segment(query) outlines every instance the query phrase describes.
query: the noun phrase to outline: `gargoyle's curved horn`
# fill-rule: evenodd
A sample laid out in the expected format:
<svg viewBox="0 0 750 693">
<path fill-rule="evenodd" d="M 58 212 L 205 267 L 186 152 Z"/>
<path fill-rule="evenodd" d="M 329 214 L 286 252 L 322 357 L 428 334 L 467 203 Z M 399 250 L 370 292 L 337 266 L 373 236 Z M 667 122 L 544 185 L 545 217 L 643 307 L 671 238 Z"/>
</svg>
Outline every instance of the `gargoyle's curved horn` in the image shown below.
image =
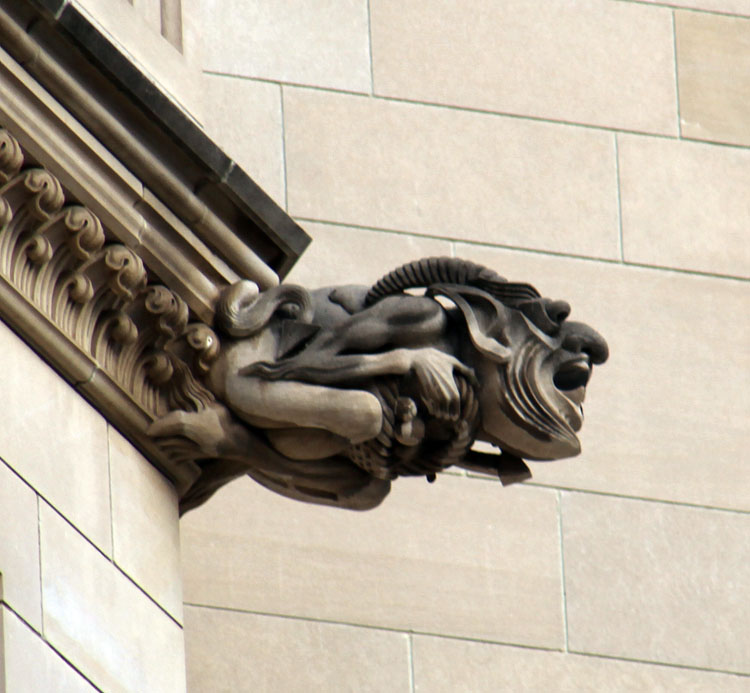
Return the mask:
<svg viewBox="0 0 750 693">
<path fill-rule="evenodd" d="M 441 257 L 432 257 L 405 264 L 382 277 L 369 291 L 364 304 L 368 306 L 387 296 L 400 293 L 410 288 L 428 287 L 437 283 L 471 286 L 483 289 L 498 300 L 509 305 L 514 305 L 519 302 L 541 297 L 535 288 L 527 284 L 509 282 L 493 270 L 479 264 L 457 258 Z"/>
</svg>

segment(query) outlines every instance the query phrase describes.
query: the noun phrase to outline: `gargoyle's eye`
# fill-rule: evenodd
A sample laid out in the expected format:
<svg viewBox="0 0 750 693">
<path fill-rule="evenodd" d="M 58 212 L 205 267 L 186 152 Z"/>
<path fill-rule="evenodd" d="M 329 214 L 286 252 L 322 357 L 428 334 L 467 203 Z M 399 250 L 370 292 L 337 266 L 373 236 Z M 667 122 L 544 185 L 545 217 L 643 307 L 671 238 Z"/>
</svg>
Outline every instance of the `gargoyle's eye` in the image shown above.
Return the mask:
<svg viewBox="0 0 750 693">
<path fill-rule="evenodd" d="M 545 301 L 545 310 L 551 321 L 558 325 L 560 325 L 567 319 L 571 312 L 571 307 L 566 301 L 558 300 L 548 300 Z"/>
</svg>

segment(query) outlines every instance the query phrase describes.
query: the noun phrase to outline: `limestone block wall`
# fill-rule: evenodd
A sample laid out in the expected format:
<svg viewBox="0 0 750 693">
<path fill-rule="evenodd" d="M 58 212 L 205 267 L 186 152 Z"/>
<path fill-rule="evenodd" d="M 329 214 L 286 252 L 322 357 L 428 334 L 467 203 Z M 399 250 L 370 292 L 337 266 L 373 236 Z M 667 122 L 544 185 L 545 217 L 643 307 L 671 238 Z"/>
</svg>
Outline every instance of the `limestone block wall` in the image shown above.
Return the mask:
<svg viewBox="0 0 750 693">
<path fill-rule="evenodd" d="M 596 326 L 610 341 L 612 359 L 595 373 L 588 396 L 581 457 L 533 467 L 534 480 L 511 488 L 469 475 L 443 475 L 431 487 L 422 480 L 399 480 L 382 506 L 364 515 L 298 504 L 241 480 L 182 521 L 188 683 L 191 691 L 283 691 L 746 690 L 750 684 L 750 500 L 747 483 L 750 405 L 750 242 L 750 8 L 745 0 L 622 1 L 618 0 L 467 0 L 444 2 L 385 0 L 293 3 L 231 0 L 220 3 L 187 3 L 193 23 L 202 27 L 206 128 L 315 239 L 289 279 L 310 285 L 372 281 L 398 264 L 424 255 L 455 255 L 486 263 L 508 278 L 533 282 L 545 295 L 571 300 L 574 317 Z"/>
<path fill-rule="evenodd" d="M 159 691 L 171 693 L 185 689 L 183 616 L 176 495 L 171 485 L 114 429 L 5 325 L 0 322 L 0 398 L 2 414 L 0 418 L 0 692 L 29 693 L 48 691 Z"/>
<path fill-rule="evenodd" d="M 0 654 L 0 687 L 10 691 L 85 690 L 175 691 L 187 684 L 191 691 L 303 691 L 746 690 L 750 684 L 750 499 L 747 487 L 750 404 L 749 322 L 750 12 L 746 0 L 469 0 L 441 2 L 383 0 L 289 3 L 267 0 L 71 0 L 88 11 L 315 239 L 289 280 L 311 285 L 372 281 L 404 261 L 427 255 L 456 255 L 483 262 L 511 279 L 533 282 L 545 295 L 571 300 L 575 317 L 596 326 L 609 340 L 613 358 L 593 376 L 580 458 L 534 467 L 534 480 L 511 488 L 467 474 L 444 474 L 431 486 L 420 479 L 399 480 L 381 508 L 361 514 L 294 503 L 246 481 L 235 482 L 181 522 L 185 609 L 179 589 L 175 498 L 169 485 L 106 422 L 9 330 L 0 324 Z M 182 36 L 164 35 L 163 17 L 179 8 Z"/>
</svg>

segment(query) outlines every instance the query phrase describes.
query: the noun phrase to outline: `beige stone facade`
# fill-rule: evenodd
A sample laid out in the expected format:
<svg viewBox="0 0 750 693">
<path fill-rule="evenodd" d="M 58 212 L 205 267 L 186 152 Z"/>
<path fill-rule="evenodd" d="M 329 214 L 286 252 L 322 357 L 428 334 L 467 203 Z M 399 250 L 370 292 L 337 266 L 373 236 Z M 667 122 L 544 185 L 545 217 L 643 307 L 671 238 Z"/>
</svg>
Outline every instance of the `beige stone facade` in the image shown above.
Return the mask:
<svg viewBox="0 0 750 693">
<path fill-rule="evenodd" d="M 468 0 L 442 3 L 353 0 L 282 3 L 271 0 L 181 0 L 181 40 L 175 41 L 172 0 L 77 0 L 314 239 L 288 279 L 309 286 L 371 282 L 400 263 L 432 254 L 467 257 L 573 305 L 573 317 L 594 325 L 608 339 L 612 355 L 589 386 L 580 458 L 532 466 L 533 480 L 511 487 L 469 474 L 447 473 L 430 486 L 422 479 L 401 479 L 380 508 L 364 513 L 306 505 L 277 496 L 248 480 L 236 481 L 181 521 L 182 582 L 180 586 L 175 491 L 123 437 L 5 326 L 1 324 L 0 424 L 0 639 L 6 691 L 182 691 L 197 693 L 225 691 L 440 691 L 655 690 L 738 691 L 750 689 L 750 501 L 750 397 L 750 6 L 746 0 Z"/>
<path fill-rule="evenodd" d="M 606 336 L 613 354 L 589 387 L 581 457 L 532 467 L 534 480 L 510 489 L 484 479 L 445 475 L 430 487 L 422 480 L 399 480 L 382 506 L 364 515 L 294 504 L 248 482 L 236 482 L 182 521 L 188 684 L 192 691 L 367 690 L 379 691 L 616 690 L 748 690 L 750 680 L 750 494 L 747 483 L 750 406 L 750 285 L 750 104 L 746 51 L 750 43 L 750 6 L 743 2 L 487 1 L 438 3 L 379 0 L 306 4 L 305 12 L 264 1 L 196 5 L 207 41 L 203 62 L 210 103 L 204 107 L 208 130 L 266 186 L 315 239 L 289 279 L 308 285 L 370 281 L 400 263 L 423 255 L 450 254 L 482 262 L 511 279 L 533 282 L 543 294 L 571 300 L 574 319 L 586 320 Z"/>
</svg>

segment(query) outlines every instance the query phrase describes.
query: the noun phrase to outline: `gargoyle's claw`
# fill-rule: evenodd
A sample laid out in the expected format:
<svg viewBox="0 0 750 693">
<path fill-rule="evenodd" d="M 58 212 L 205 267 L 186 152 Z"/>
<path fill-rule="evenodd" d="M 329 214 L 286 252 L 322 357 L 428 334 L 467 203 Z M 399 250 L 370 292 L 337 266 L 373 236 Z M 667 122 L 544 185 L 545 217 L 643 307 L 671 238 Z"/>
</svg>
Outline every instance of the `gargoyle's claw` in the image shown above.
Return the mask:
<svg viewBox="0 0 750 693">
<path fill-rule="evenodd" d="M 455 371 L 466 378 L 473 387 L 479 387 L 479 382 L 477 378 L 473 369 L 459 362 L 459 365 L 455 369 Z"/>
</svg>

